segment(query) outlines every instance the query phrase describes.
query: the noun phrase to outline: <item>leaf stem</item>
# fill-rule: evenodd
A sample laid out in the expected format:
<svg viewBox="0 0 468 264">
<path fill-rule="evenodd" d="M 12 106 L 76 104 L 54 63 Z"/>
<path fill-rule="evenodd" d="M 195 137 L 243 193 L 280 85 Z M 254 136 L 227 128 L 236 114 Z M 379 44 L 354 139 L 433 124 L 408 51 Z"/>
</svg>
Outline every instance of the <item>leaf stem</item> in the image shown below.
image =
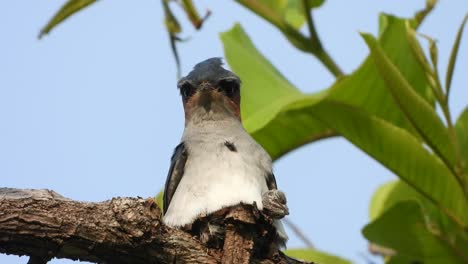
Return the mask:
<svg viewBox="0 0 468 264">
<path fill-rule="evenodd" d="M 433 80 L 430 84 L 437 101 L 443 113 L 444 117 L 446 121 L 449 139 L 454 147 L 455 155 L 455 163 L 451 166 L 448 162 L 447 165 L 454 175 L 457 181 L 462 189 L 466 199 L 468 200 L 468 180 L 464 179 L 462 165 L 462 161 L 461 152 L 459 144 L 454 127 L 451 117 L 448 100 L 449 94 L 449 89 L 446 89 L 446 93 L 442 88 L 442 85 L 438 71 L 437 58 L 437 49 L 436 42 L 431 38 L 423 34 L 419 34 L 423 37 L 428 40 L 429 44 L 430 55 L 432 64 L 431 75 Z"/>
<path fill-rule="evenodd" d="M 452 142 L 455 148 L 455 155 L 456 159 L 455 164 L 454 173 L 458 182 L 462 188 L 466 198 L 468 201 L 468 181 L 463 176 L 463 171 L 461 162 L 462 162 L 460 146 L 458 140 L 453 123 L 451 119 L 450 108 L 449 110 L 447 99 L 446 101 L 447 95 L 444 95 L 444 100 L 441 102 L 439 102 L 442 111 L 447 123 L 449 137 Z"/>
<path fill-rule="evenodd" d="M 322 62 L 327 69 L 337 78 L 342 77 L 344 74 L 337 64 L 335 62 L 326 51 L 322 49 L 323 50 L 321 50 L 314 54 L 317 59 Z"/>
<path fill-rule="evenodd" d="M 236 2 L 250 10 L 264 19 L 276 27 L 286 36 L 290 43 L 300 50 L 311 54 L 317 58 L 334 76 L 338 78 L 344 74 L 331 57 L 322 47 L 317 34 L 308 38 L 298 31 L 288 23 L 276 12 L 260 1 L 254 0 L 235 0 Z M 309 23 L 313 24 L 312 20 L 307 19 Z M 305 12 L 307 12 L 311 18 L 309 9 Z M 315 32 L 315 27 L 312 28 Z"/>
<path fill-rule="evenodd" d="M 426 4 L 425 8 L 416 12 L 413 19 L 414 24 L 414 28 L 417 29 L 424 20 L 429 13 L 433 10 L 438 1 L 439 0 L 426 0 Z"/>
<path fill-rule="evenodd" d="M 453 145 L 455 149 L 455 163 L 453 168 L 451 169 L 456 179 L 462 188 L 466 199 L 468 200 L 468 181 L 463 178 L 461 151 L 452 120 L 448 100 L 448 93 L 444 94 L 440 80 L 438 72 L 437 65 L 433 64 L 433 72 L 435 80 L 435 85 L 434 90 L 438 93 L 436 96 L 447 124 L 448 133 L 449 139 Z"/>
<path fill-rule="evenodd" d="M 458 140 L 454 126 L 452 122 L 449 107 L 449 98 L 453 72 L 455 67 L 457 56 L 458 51 L 464 28 L 466 23 L 468 19 L 468 14 L 466 14 L 458 30 L 457 34 L 450 56 L 446 74 L 445 87 L 445 94 L 442 101 L 440 103 L 443 112 L 447 123 L 449 135 L 455 147 L 456 157 L 455 169 L 456 175 L 463 189 L 466 198 L 468 199 L 468 179 L 465 175 L 462 163 L 462 158 L 460 146 Z M 441 91 L 441 84 L 438 76 L 436 74 L 438 87 Z M 437 69 L 435 68 L 435 72 L 437 73 Z"/>
<path fill-rule="evenodd" d="M 304 8 L 304 12 L 309 32 L 309 39 L 312 49 L 316 51 L 314 54 L 327 68 L 335 77 L 339 77 L 345 74 L 342 71 L 339 67 L 325 50 L 317 33 L 311 11 L 310 1 L 304 0 L 302 2 Z"/>
<path fill-rule="evenodd" d="M 311 11 L 309 10 L 311 9 L 310 5 L 310 1 L 306 0 L 303 0 L 302 2 L 304 10 L 305 17 L 309 32 L 309 38 L 311 43 L 314 48 L 318 50 L 323 49 L 321 42 L 316 31 Z"/>
<path fill-rule="evenodd" d="M 450 111 L 449 106 L 448 98 L 449 94 L 447 89 L 447 93 L 444 93 L 438 72 L 437 63 L 433 58 L 433 73 L 435 80 L 435 85 L 436 97 L 438 101 L 442 111 L 447 124 L 448 134 L 449 138 L 455 149 L 455 163 L 453 168 L 451 168 L 452 172 L 454 173 L 455 177 L 462 188 L 466 198 L 468 201 L 468 182 L 463 178 L 462 167 L 461 162 L 462 162 L 460 146 L 458 141 L 452 120 Z M 433 41 L 429 38 L 431 45 L 435 45 Z"/>
</svg>

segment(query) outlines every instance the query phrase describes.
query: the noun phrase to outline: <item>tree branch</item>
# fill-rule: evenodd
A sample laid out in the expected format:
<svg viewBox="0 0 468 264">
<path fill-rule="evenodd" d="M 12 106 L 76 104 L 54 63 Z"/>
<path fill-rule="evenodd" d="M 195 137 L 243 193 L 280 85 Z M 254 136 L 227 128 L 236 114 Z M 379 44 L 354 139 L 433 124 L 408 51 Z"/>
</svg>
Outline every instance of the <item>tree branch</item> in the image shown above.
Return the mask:
<svg viewBox="0 0 468 264">
<path fill-rule="evenodd" d="M 152 198 L 148 199 L 136 198 L 115 198 L 111 200 L 97 203 L 72 201 L 50 190 L 25 190 L 6 188 L 0 188 L 0 253 L 31 256 L 30 263 L 44 263 L 52 257 L 103 263 L 220 263 L 223 255 L 222 249 L 209 248 L 191 235 L 183 231 L 170 228 L 163 224 L 161 218 L 161 212 Z M 289 258 L 279 252 L 272 258 L 256 259 L 252 258 L 252 262 L 261 263 L 304 263 Z M 223 263 L 229 263 L 227 259 L 223 259 Z"/>
</svg>

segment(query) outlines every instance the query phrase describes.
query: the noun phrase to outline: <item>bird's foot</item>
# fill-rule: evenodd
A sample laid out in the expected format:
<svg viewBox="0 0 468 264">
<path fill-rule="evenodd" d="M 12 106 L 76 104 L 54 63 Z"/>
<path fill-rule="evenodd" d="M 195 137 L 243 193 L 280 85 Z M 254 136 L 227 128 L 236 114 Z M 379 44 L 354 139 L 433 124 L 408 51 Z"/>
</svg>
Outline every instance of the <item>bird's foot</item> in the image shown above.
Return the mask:
<svg viewBox="0 0 468 264">
<path fill-rule="evenodd" d="M 287 200 L 285 195 L 282 191 L 276 190 L 269 190 L 262 195 L 263 211 L 265 214 L 274 219 L 280 219 L 289 214 L 289 210 L 286 204 Z"/>
</svg>

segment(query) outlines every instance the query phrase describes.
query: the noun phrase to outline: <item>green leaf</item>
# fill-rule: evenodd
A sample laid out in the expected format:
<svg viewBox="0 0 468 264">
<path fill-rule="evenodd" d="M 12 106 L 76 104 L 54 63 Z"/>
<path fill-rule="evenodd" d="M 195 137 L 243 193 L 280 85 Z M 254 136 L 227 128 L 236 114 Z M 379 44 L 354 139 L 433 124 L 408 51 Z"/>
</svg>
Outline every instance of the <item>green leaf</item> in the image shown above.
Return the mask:
<svg viewBox="0 0 468 264">
<path fill-rule="evenodd" d="M 410 46 L 412 53 L 418 61 L 420 65 L 426 74 L 427 78 L 430 78 L 430 85 L 435 86 L 434 71 L 431 66 L 431 65 L 428 61 L 420 44 L 416 36 L 416 31 L 412 29 L 409 20 L 406 24 L 406 32 L 407 40 Z"/>
<path fill-rule="evenodd" d="M 232 68 L 241 78 L 243 82 L 241 91 L 242 117 L 244 126 L 267 150 L 273 158 L 277 158 L 291 149 L 306 143 L 307 138 L 332 133 L 318 121 L 310 121 L 310 117 L 301 113 L 292 116 L 285 110 L 292 102 L 306 101 L 311 104 L 321 99 L 326 94 L 304 95 L 279 73 L 263 55 L 259 53 L 238 23 L 229 31 L 221 34 L 221 38 L 224 44 L 226 58 Z M 289 133 L 282 133 L 286 128 Z M 273 131 L 276 135 L 269 133 Z"/>
<path fill-rule="evenodd" d="M 424 207 L 433 206 L 425 197 L 420 194 L 414 189 L 403 181 L 396 180 L 388 183 L 384 184 L 377 189 L 372 198 L 371 203 L 369 210 L 369 213 L 371 221 L 376 219 L 382 215 L 385 211 L 391 208 L 396 204 L 400 202 L 409 200 L 416 201 L 420 202 L 421 206 L 424 202 Z"/>
<path fill-rule="evenodd" d="M 164 192 L 163 190 L 159 192 L 155 198 L 155 200 L 158 206 L 161 210 L 162 212 L 163 210 L 163 203 L 164 205 L 163 200 Z"/>
<path fill-rule="evenodd" d="M 375 191 L 373 197 L 372 197 L 369 209 L 369 217 L 371 221 L 374 220 L 380 216 L 384 211 L 388 209 L 387 201 L 390 194 L 394 191 L 395 187 L 399 182 L 400 181 L 394 181 L 382 185 Z"/>
<path fill-rule="evenodd" d="M 307 111 L 296 111 L 295 107 L 292 107 L 288 105 L 281 110 L 271 121 L 261 128 L 253 132 L 251 132 L 247 126 L 247 131 L 249 131 L 259 144 L 261 144 L 267 151 L 271 155 L 272 159 L 277 159 L 283 155 L 305 144 L 337 135 L 335 131 L 327 126 L 317 119 Z M 325 94 L 315 94 L 305 99 L 296 101 L 297 105 L 312 105 L 319 101 Z"/>
<path fill-rule="evenodd" d="M 385 264 L 404 264 L 415 263 L 419 263 L 415 259 L 410 257 L 398 255 L 393 256 L 389 257 L 388 257 L 385 262 Z"/>
<path fill-rule="evenodd" d="M 426 0 L 426 4 L 425 8 L 416 12 L 413 19 L 410 20 L 410 22 L 415 29 L 419 27 L 419 25 L 423 22 L 426 17 L 433 9 L 437 3 L 437 0 Z"/>
<path fill-rule="evenodd" d="M 281 18 L 287 23 L 295 29 L 301 28 L 304 24 L 306 20 L 304 6 L 301 0 L 259 0 L 263 5 L 272 11 L 276 13 L 277 16 Z M 310 8 L 318 8 L 326 1 L 322 0 L 308 0 Z"/>
<path fill-rule="evenodd" d="M 315 105 L 302 110 L 308 112 L 339 133 L 355 145 L 388 168 L 446 213 L 461 226 L 465 228 L 468 221 L 468 206 L 462 190 L 451 173 L 441 160 L 431 153 L 413 136 L 409 132 L 375 116 L 369 115 L 361 109 L 338 102 L 327 99 Z"/>
<path fill-rule="evenodd" d="M 448 65 L 446 76 L 446 80 L 445 85 L 447 96 L 449 95 L 451 85 L 452 77 L 455 66 L 457 56 L 459 47 L 464 29 L 466 23 L 468 19 L 468 14 L 466 15 L 465 15 L 464 19 L 458 31 L 451 53 Z"/>
<path fill-rule="evenodd" d="M 242 93 L 242 116 L 250 118 L 252 115 L 265 114 L 272 111 L 261 111 L 260 114 L 258 110 L 271 105 L 283 105 L 302 97 L 302 93 L 285 78 L 280 73 L 266 58 L 259 53 L 240 25 L 237 24 L 229 31 L 220 34 L 222 42 L 223 40 L 226 57 L 231 67 L 237 74 L 242 74 L 243 86 L 241 92 L 249 92 L 248 94 Z M 265 124 L 257 124 L 259 120 L 255 120 L 250 125 L 248 120 L 243 120 L 251 126 L 261 126 Z M 263 89 L 255 89 L 255 87 L 263 87 Z M 271 118 L 267 118 L 266 123 Z M 240 69 L 247 66 L 244 70 Z M 268 93 L 263 92 L 267 89 Z"/>
<path fill-rule="evenodd" d="M 352 75 L 334 84 L 331 89 L 329 97 L 330 98 L 363 108 L 368 112 L 386 120 L 413 133 L 417 134 L 411 124 L 407 119 L 394 99 L 390 91 L 386 86 L 385 82 L 381 77 L 379 71 L 370 55 L 364 62 Z M 425 73 L 418 60 L 414 55 L 410 44 L 406 35 L 406 20 L 401 19 L 388 15 L 381 15 L 381 23 L 386 24 L 385 29 L 380 36 L 379 43 L 393 64 L 395 65 L 417 94 L 434 107 L 434 98 Z"/>
<path fill-rule="evenodd" d="M 398 104 L 405 115 L 429 146 L 431 146 L 447 164 L 450 169 L 453 169 L 455 162 L 455 149 L 449 137 L 448 131 L 439 117 L 429 103 L 415 92 L 415 90 L 407 81 L 397 68 L 390 60 L 375 39 L 370 34 L 362 34 L 371 51 L 371 55 L 379 71 L 380 75 L 384 80 L 393 97 Z M 457 176 L 451 175 L 455 178 Z"/>
<path fill-rule="evenodd" d="M 387 29 L 387 27 L 389 23 L 389 16 L 384 14 L 380 14 L 378 20 L 379 18 L 379 29 L 378 33 L 379 37 L 379 39 L 382 35 Z"/>
<path fill-rule="evenodd" d="M 196 29 L 200 29 L 201 25 L 202 27 L 203 20 L 200 16 L 197 10 L 194 5 L 192 0 L 182 0 L 181 3 L 184 10 L 187 16 L 192 24 Z"/>
<path fill-rule="evenodd" d="M 269 61 L 258 52 L 240 25 L 236 24 L 230 31 L 221 34 L 227 59 L 231 67 L 236 73 L 240 74 L 243 81 L 243 86 L 241 90 L 242 106 L 242 116 L 245 127 L 252 132 L 263 126 L 273 118 L 280 110 L 284 106 L 302 97 L 302 93 L 296 88 L 277 71 Z M 263 87 L 269 91 L 265 92 L 261 89 L 255 89 L 255 87 Z"/>
<path fill-rule="evenodd" d="M 394 181 L 383 185 L 376 191 L 371 201 L 370 212 L 371 220 L 374 220 L 383 215 L 388 210 L 392 208 L 397 204 L 404 201 L 413 201 L 418 203 L 421 207 L 426 224 L 432 233 L 437 234 L 437 237 L 445 244 L 449 245 L 454 252 L 463 252 L 463 248 L 468 248 L 468 234 L 462 229 L 447 217 L 447 215 L 409 185 L 401 181 Z"/>
<path fill-rule="evenodd" d="M 270 12 L 274 12 L 277 17 L 283 20 L 295 29 L 299 28 L 304 24 L 305 20 L 304 16 L 300 9 L 301 4 L 300 1 L 276 0 L 259 0 L 264 9 L 269 9 Z"/>
<path fill-rule="evenodd" d="M 240 25 L 235 25 L 232 29 L 221 34 L 226 58 L 232 70 L 238 74 L 244 83 L 241 90 L 242 96 L 242 118 L 245 127 L 262 146 L 269 152 L 273 159 L 277 159 L 291 150 L 310 142 L 335 135 L 334 131 L 325 125 L 307 112 L 293 111 L 298 108 L 310 106 L 327 97 L 348 103 L 363 108 L 367 111 L 398 125 L 411 130 L 411 126 L 399 109 L 378 73 L 373 61 L 369 57 L 352 75 L 340 79 L 330 88 L 315 94 L 303 94 L 281 75 L 255 47 Z M 431 91 L 427 84 L 424 72 L 418 64 L 417 59 L 413 56 L 405 35 L 405 21 L 389 16 L 385 16 L 388 24 L 381 40 L 384 44 L 384 48 L 392 59 L 419 94 L 428 101 L 432 103 L 433 99 Z"/>
<path fill-rule="evenodd" d="M 55 27 L 69 17 L 74 14 L 97 1 L 95 0 L 70 0 L 64 4 L 60 9 L 52 18 L 43 29 L 42 28 L 38 37 L 40 38 L 46 34 L 47 34 Z"/>
<path fill-rule="evenodd" d="M 429 52 L 430 56 L 433 66 L 434 69 L 437 69 L 438 63 L 438 49 L 436 41 L 431 38 L 427 37 L 427 38 L 429 42 Z"/>
<path fill-rule="evenodd" d="M 313 249 L 289 249 L 284 252 L 288 256 L 305 261 L 310 261 L 315 263 L 326 264 L 351 264 L 351 262 L 342 258 L 325 253 L 324 252 Z"/>
<path fill-rule="evenodd" d="M 467 106 L 458 119 L 455 125 L 455 129 L 458 142 L 461 156 L 462 156 L 462 166 L 465 177 L 463 178 L 468 179 L 468 108 Z"/>
<path fill-rule="evenodd" d="M 312 8 L 317 8 L 323 5 L 325 1 L 326 0 L 306 0 L 309 1 L 309 6 Z"/>
<path fill-rule="evenodd" d="M 285 21 L 289 24 L 294 28 L 297 29 L 301 28 L 304 24 L 306 20 L 304 13 L 305 12 L 302 3 L 302 1 L 296 0 L 294 1 L 287 1 L 287 5 L 284 9 L 283 18 L 284 16 Z"/>
<path fill-rule="evenodd" d="M 460 256 L 455 255 L 454 251 L 435 234 L 431 230 L 427 225 L 425 218 L 418 203 L 411 201 L 404 201 L 397 204 L 388 210 L 381 216 L 363 229 L 364 236 L 371 241 L 380 245 L 394 249 L 400 255 L 413 260 L 428 264 L 457 263 L 464 263 Z"/>
<path fill-rule="evenodd" d="M 284 8 L 284 13 L 283 15 L 285 20 L 291 25 L 295 28 L 297 29 L 301 28 L 304 24 L 306 20 L 304 7 L 303 2 L 302 0 L 289 0 L 285 9 Z M 309 6 L 311 9 L 320 7 L 325 1 L 323 0 L 305 0 L 309 2 Z M 310 10 L 307 11 L 310 12 Z"/>
<path fill-rule="evenodd" d="M 169 1 L 162 1 L 162 4 L 164 12 L 165 17 L 164 18 L 164 22 L 167 30 L 170 36 L 175 36 L 176 34 L 181 32 L 182 30 L 181 26 L 176 17 L 173 13 L 169 5 Z"/>
</svg>

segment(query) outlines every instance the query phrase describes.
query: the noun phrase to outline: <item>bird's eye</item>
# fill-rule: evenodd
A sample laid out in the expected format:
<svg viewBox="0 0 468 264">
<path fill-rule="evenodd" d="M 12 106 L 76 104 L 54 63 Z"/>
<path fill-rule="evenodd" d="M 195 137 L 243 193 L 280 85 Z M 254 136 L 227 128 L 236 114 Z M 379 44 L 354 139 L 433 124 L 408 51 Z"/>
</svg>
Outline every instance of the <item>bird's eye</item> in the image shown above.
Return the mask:
<svg viewBox="0 0 468 264">
<path fill-rule="evenodd" d="M 236 80 L 232 80 L 228 79 L 229 80 L 222 80 L 219 82 L 219 86 L 224 93 L 229 97 L 233 97 L 234 95 L 238 94 L 239 90 L 239 84 Z"/>
<path fill-rule="evenodd" d="M 192 96 L 194 94 L 195 90 L 195 88 L 188 82 L 184 82 L 180 87 L 180 91 L 183 98 L 185 100 Z"/>
</svg>

